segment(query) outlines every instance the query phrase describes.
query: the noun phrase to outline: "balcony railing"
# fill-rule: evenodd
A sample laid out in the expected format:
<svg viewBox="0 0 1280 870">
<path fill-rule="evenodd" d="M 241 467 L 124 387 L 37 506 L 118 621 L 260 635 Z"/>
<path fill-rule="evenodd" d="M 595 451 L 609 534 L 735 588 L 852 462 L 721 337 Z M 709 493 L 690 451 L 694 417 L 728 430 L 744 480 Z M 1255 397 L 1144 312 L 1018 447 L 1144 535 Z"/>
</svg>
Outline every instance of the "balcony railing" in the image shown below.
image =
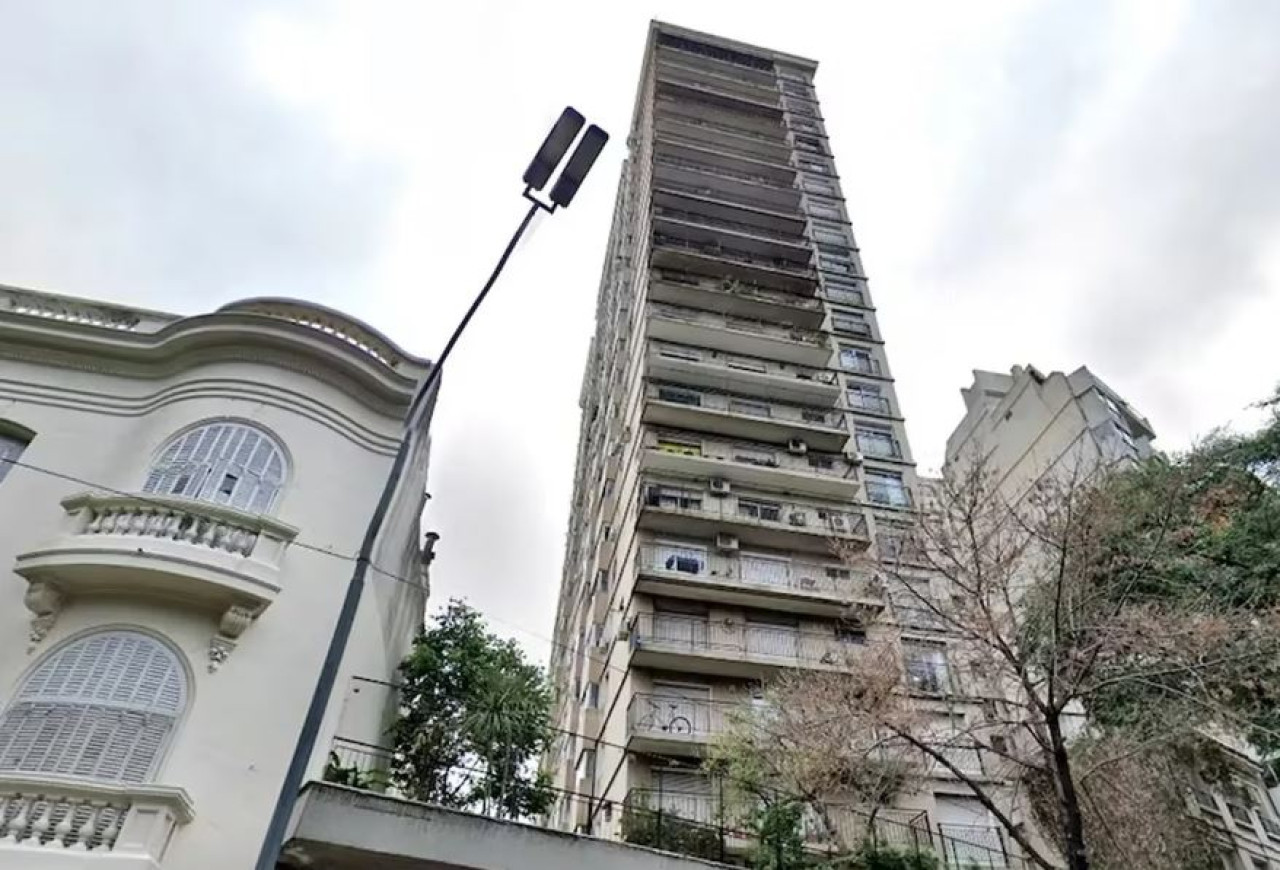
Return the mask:
<svg viewBox="0 0 1280 870">
<path fill-rule="evenodd" d="M 690 743 L 706 743 L 714 736 L 724 732 L 727 723 L 731 721 L 735 711 L 745 710 L 741 703 L 707 700 L 660 694 L 634 694 L 627 708 L 627 720 L 630 735 L 669 740 L 686 741 Z"/>
<path fill-rule="evenodd" d="M 814 408 L 790 405 L 774 401 L 751 399 L 739 399 L 730 395 L 673 385 L 649 384 L 646 388 L 646 397 L 653 400 L 767 420 L 795 423 L 805 426 L 844 431 L 844 412 L 838 409 Z"/>
<path fill-rule="evenodd" d="M 735 71 L 732 76 L 706 68 L 687 64 L 659 54 L 658 63 L 659 72 L 670 76 L 675 80 L 683 83 L 687 82 L 702 83 L 732 92 L 748 94 L 772 106 L 778 105 L 780 94 L 776 84 L 771 81 L 754 81 L 744 78 Z"/>
<path fill-rule="evenodd" d="M 695 242 L 674 237 L 660 233 L 655 233 L 653 239 L 655 249 L 662 248 L 680 249 L 715 258 L 759 268 L 769 269 L 801 277 L 812 278 L 815 274 L 812 268 L 787 259 L 754 256 L 741 251 L 725 248 L 719 245 Z"/>
<path fill-rule="evenodd" d="M 124 866 L 158 866 L 175 829 L 190 822 L 194 815 L 191 800 L 183 789 L 168 786 L 98 782 L 42 773 L 39 777 L 20 777 L 0 773 L 0 866 L 65 866 L 44 862 L 56 855 L 81 854 L 112 856 Z M 139 864 L 126 863 L 130 857 Z"/>
<path fill-rule="evenodd" d="M 853 484 L 857 479 L 856 466 L 841 455 L 810 452 L 802 456 L 793 454 L 771 445 L 753 446 L 730 440 L 697 435 L 693 441 L 687 432 L 667 437 L 660 430 L 646 441 L 646 448 L 662 453 L 735 464 L 745 468 L 775 469 L 779 471 L 846 480 Z"/>
<path fill-rule="evenodd" d="M 881 595 L 869 578 L 854 574 L 840 563 L 824 563 L 748 555 L 728 556 L 689 546 L 667 545 L 643 545 L 638 556 L 637 564 L 641 571 L 655 572 L 694 581 L 721 584 L 728 582 L 764 590 L 785 591 L 824 596 L 843 601 L 879 599 Z"/>
<path fill-rule="evenodd" d="M 656 216 L 712 228 L 722 228 L 745 234 L 766 238 L 794 246 L 804 248 L 809 243 L 802 235 L 794 233 L 786 233 L 768 229 L 756 225 L 664 206 L 655 206 L 653 210 Z"/>
<path fill-rule="evenodd" d="M 729 316 L 690 308 L 685 308 L 662 303 L 651 303 L 649 312 L 659 317 L 707 327 L 752 333 L 781 341 L 788 341 L 806 344 L 816 347 L 828 346 L 828 338 L 821 332 L 777 325 L 769 322 Z"/>
<path fill-rule="evenodd" d="M 769 213 L 793 221 L 803 220 L 798 212 L 790 212 L 776 201 L 740 193 L 735 190 L 721 189 L 661 179 L 654 182 L 655 191 L 674 191 L 724 202 Z"/>
<path fill-rule="evenodd" d="M 660 120 L 668 120 L 675 123 L 704 128 L 754 140 L 765 144 L 777 146 L 785 149 L 789 147 L 783 138 L 781 128 L 777 136 L 772 136 L 723 122 L 672 113 L 665 113 Z"/>
<path fill-rule="evenodd" d="M 634 649 L 694 656 L 705 656 L 784 667 L 842 667 L 862 648 L 860 639 L 850 636 L 843 639 L 834 632 L 807 631 L 787 626 L 736 620 L 712 620 L 702 617 L 663 613 L 642 613 L 634 615 L 631 627 L 631 642 Z"/>
<path fill-rule="evenodd" d="M 729 168 L 724 166 L 694 161 L 670 155 L 660 154 L 654 157 L 655 163 L 706 174 L 715 175 L 764 186 L 780 190 L 794 190 L 794 185 L 778 181 L 767 175 Z"/>
<path fill-rule="evenodd" d="M 653 275 L 656 280 L 698 288 L 709 292 L 729 294 L 765 303 L 798 308 L 808 311 L 820 311 L 822 307 L 821 300 L 811 297 L 805 297 L 740 281 L 716 281 L 691 274 L 668 269 L 655 269 Z"/>
<path fill-rule="evenodd" d="M 656 356 L 672 360 L 680 360 L 719 369 L 792 379 L 810 384 L 818 384 L 827 387 L 836 387 L 840 381 L 834 371 L 770 360 L 749 358 L 666 342 L 652 341 L 651 345 Z"/>
</svg>

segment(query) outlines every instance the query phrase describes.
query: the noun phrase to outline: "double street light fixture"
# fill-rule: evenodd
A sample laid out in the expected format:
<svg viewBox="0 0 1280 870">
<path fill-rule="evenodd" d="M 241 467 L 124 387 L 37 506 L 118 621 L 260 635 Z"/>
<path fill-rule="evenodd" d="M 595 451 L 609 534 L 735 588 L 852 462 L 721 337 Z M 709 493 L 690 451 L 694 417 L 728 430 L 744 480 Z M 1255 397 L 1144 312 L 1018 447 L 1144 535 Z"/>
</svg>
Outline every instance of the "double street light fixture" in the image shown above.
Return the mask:
<svg viewBox="0 0 1280 870">
<path fill-rule="evenodd" d="M 362 542 L 313 695 L 260 850 L 255 870 L 275 870 L 309 760 L 314 754 L 321 724 L 330 702 L 341 662 L 347 647 L 373 552 L 409 456 L 426 433 L 422 424 L 433 401 L 440 374 L 457 341 L 492 288 L 537 211 L 553 212 L 569 206 L 608 140 L 608 134 L 594 123 L 581 133 L 586 118 L 572 107 L 566 107 L 542 144 L 522 178 L 526 188 L 522 194 L 531 204 L 488 278 L 415 393 L 407 413 L 400 443 Z M 545 200 L 539 196 L 559 168 L 559 174 Z M 576 140 L 577 144 L 567 162 L 563 159 Z"/>
</svg>

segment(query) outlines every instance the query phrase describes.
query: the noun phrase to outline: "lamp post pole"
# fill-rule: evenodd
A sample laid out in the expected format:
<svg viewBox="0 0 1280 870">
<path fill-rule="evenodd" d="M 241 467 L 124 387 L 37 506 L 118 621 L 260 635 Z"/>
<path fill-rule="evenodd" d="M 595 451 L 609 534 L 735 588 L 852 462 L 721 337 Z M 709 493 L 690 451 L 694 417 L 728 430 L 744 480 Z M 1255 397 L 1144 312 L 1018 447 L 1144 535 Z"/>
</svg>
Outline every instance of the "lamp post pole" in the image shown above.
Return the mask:
<svg viewBox="0 0 1280 870">
<path fill-rule="evenodd" d="M 408 459 L 419 439 L 425 435 L 423 422 L 432 405 L 442 369 L 459 338 L 501 274 L 509 258 L 539 210 L 554 213 L 559 207 L 568 207 L 609 138 L 607 133 L 593 124 L 579 137 L 585 118 L 572 107 L 565 108 L 523 176 L 525 187 L 523 195 L 531 204 L 486 281 L 449 338 L 446 345 L 415 392 L 408 411 L 401 440 L 365 533 L 307 712 L 259 852 L 255 870 L 275 870 L 289 822 L 333 692 L 341 662 L 347 648 L 372 555 Z M 561 163 L 565 163 L 546 201 L 538 196 Z M 566 163 L 563 158 L 576 139 L 578 144 Z"/>
</svg>

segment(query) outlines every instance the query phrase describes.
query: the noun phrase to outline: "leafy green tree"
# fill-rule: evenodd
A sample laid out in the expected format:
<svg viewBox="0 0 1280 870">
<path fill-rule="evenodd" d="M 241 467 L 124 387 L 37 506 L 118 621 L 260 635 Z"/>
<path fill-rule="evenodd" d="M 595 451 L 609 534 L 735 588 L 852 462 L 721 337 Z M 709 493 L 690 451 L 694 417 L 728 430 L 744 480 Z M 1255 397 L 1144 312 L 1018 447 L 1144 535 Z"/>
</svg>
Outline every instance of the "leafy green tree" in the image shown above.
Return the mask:
<svg viewBox="0 0 1280 870">
<path fill-rule="evenodd" d="M 522 818 L 546 812 L 553 796 L 547 775 L 536 770 L 536 759 L 551 744 L 550 713 L 552 694 L 543 668 L 529 662 L 515 641 L 491 634 L 479 613 L 456 599 L 415 640 L 411 653 L 401 665 L 402 713 L 391 730 L 395 751 L 391 774 L 395 784 L 410 798 L 507 818 Z"/>
</svg>

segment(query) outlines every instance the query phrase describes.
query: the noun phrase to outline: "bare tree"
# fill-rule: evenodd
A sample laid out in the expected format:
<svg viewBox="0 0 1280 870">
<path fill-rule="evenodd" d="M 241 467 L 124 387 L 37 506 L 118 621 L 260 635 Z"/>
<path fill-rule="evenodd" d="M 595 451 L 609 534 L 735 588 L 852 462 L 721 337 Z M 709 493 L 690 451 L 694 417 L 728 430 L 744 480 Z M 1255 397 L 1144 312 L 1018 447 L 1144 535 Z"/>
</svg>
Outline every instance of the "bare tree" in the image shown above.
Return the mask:
<svg viewBox="0 0 1280 870">
<path fill-rule="evenodd" d="M 1166 596 L 1151 587 L 1150 561 L 1168 555 L 1159 511 L 1173 512 L 1182 493 L 1142 494 L 1142 535 L 1135 535 L 1131 490 L 1107 484 L 1107 475 L 1070 472 L 1046 476 L 1016 504 L 1000 498 L 984 465 L 980 461 L 937 482 L 931 503 L 877 555 L 848 554 L 856 568 L 877 571 L 898 607 L 868 627 L 866 647 L 851 653 L 841 670 L 792 672 L 771 687 L 774 715 L 748 723 L 728 739 L 720 754 L 746 756 L 818 807 L 843 791 L 869 802 L 893 797 L 859 784 L 870 770 L 896 770 L 895 790 L 909 789 L 931 766 L 963 784 L 1028 861 L 1041 868 L 1168 868 L 1171 849 L 1182 861 L 1204 845 L 1180 814 L 1182 792 L 1173 758 L 1187 746 L 1213 747 L 1204 734 L 1235 725 L 1227 698 L 1239 700 L 1241 688 L 1274 679 L 1274 660 L 1280 653 L 1280 613 L 1275 608 L 1241 607 L 1210 596 Z M 1165 824 L 1187 834 L 1186 843 L 1139 852 L 1141 839 L 1117 832 L 1146 812 L 1146 825 Z M 905 611 L 928 618 L 936 644 L 923 659 L 911 650 L 900 624 Z M 976 751 L 988 762 L 980 774 L 970 762 Z"/>
</svg>

